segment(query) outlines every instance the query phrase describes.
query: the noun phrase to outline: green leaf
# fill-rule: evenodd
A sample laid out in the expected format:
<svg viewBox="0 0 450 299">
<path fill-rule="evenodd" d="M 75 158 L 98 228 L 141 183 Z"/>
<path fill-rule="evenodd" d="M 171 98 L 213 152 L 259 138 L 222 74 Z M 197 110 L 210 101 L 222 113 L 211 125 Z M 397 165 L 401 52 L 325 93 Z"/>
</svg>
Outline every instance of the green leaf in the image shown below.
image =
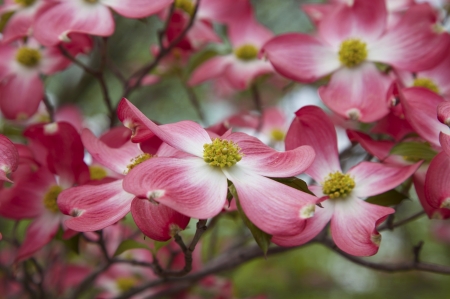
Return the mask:
<svg viewBox="0 0 450 299">
<path fill-rule="evenodd" d="M 437 153 L 432 149 L 428 143 L 418 142 L 404 142 L 398 144 L 391 149 L 390 154 L 393 154 L 403 156 L 405 160 L 414 161 L 424 160 L 428 162 L 432 160 Z"/>
<path fill-rule="evenodd" d="M 133 240 L 125 240 L 119 245 L 116 251 L 113 256 L 115 257 L 119 255 L 128 250 L 133 249 L 141 248 L 145 249 L 149 249 L 147 245 L 143 244 Z"/>
<path fill-rule="evenodd" d="M 374 196 L 370 197 L 366 199 L 366 202 L 382 206 L 392 206 L 397 205 L 403 200 L 408 198 L 407 196 L 399 192 L 394 189 L 393 189 L 384 193 Z"/>
<path fill-rule="evenodd" d="M 294 177 L 291 177 L 287 178 L 271 178 L 271 179 L 288 186 L 298 190 L 309 194 L 315 196 L 315 194 L 311 192 L 308 188 L 307 183 L 302 180 L 298 178 Z"/>
<path fill-rule="evenodd" d="M 270 245 L 272 236 L 266 233 L 260 229 L 250 221 L 243 211 L 239 201 L 237 192 L 234 185 L 230 185 L 229 188 L 230 192 L 233 196 L 236 201 L 237 207 L 240 214 L 245 224 L 249 229 L 258 245 L 262 250 L 264 254 L 265 255 L 266 255 Z"/>
<path fill-rule="evenodd" d="M 12 12 L 7 12 L 1 15 L 0 18 L 0 32 L 3 32 L 3 30 L 7 23 L 14 13 L 14 11 L 10 11 Z"/>
</svg>

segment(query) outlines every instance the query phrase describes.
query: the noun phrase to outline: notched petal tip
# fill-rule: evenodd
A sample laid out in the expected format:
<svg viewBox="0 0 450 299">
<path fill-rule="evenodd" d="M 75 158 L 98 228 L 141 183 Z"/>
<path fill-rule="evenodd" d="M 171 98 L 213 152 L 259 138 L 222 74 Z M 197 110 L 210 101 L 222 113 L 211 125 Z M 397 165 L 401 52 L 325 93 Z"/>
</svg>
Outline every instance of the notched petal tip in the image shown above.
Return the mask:
<svg viewBox="0 0 450 299">
<path fill-rule="evenodd" d="M 372 234 L 370 238 L 371 242 L 378 247 L 380 246 L 381 241 L 382 237 L 381 234 L 377 233 L 376 234 Z"/>
<path fill-rule="evenodd" d="M 299 214 L 301 219 L 307 219 L 313 217 L 315 212 L 315 204 L 309 204 L 307 205 L 306 205 L 301 209 Z"/>
<path fill-rule="evenodd" d="M 442 202 L 440 206 L 440 208 L 443 208 L 450 209 L 450 198 L 445 198 Z"/>
<path fill-rule="evenodd" d="M 155 200 L 165 195 L 165 190 L 152 190 L 147 193 L 147 198 L 152 202 L 156 203 Z"/>
<path fill-rule="evenodd" d="M 54 122 L 55 123 L 51 123 L 44 125 L 44 134 L 47 135 L 51 135 L 55 134 L 58 130 L 58 123 Z"/>
<path fill-rule="evenodd" d="M 77 208 L 73 208 L 70 213 L 70 216 L 75 217 L 80 217 L 85 211 L 86 210 L 79 209 Z"/>
</svg>

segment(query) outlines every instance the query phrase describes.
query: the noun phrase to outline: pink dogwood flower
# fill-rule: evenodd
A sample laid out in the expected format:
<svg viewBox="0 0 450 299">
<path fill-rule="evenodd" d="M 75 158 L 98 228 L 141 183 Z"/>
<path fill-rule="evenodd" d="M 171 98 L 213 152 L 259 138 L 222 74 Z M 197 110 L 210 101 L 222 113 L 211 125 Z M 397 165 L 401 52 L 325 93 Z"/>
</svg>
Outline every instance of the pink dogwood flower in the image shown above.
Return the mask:
<svg viewBox="0 0 450 299">
<path fill-rule="evenodd" d="M 323 209 L 317 209 L 315 217 L 308 219 L 304 231 L 296 236 L 273 236 L 272 241 L 276 244 L 283 246 L 293 246 L 303 244 L 315 237 L 331 220 L 331 233 L 334 241 L 340 249 L 350 254 L 358 256 L 368 256 L 376 253 L 380 244 L 381 237 L 376 228 L 388 215 L 394 213 L 394 209 L 367 203 L 362 198 L 380 194 L 397 186 L 414 173 L 421 163 L 403 167 L 367 162 L 362 162 L 351 168 L 345 175 L 342 171 L 339 161 L 337 146 L 337 138 L 333 124 L 324 112 L 316 106 L 306 106 L 296 112 L 296 118 L 291 125 L 286 138 L 286 149 L 292 149 L 306 145 L 312 146 L 316 153 L 316 158 L 312 164 L 306 171 L 319 185 L 309 187 L 318 197 L 324 197 L 329 198 L 321 202 Z"/>
<path fill-rule="evenodd" d="M 228 82 L 230 86 L 236 90 L 242 90 L 248 88 L 251 82 L 256 78 L 264 74 L 272 73 L 273 69 L 269 62 L 257 58 L 259 52 L 262 47 L 273 35 L 270 31 L 257 22 L 254 17 L 250 9 L 247 13 L 229 25 L 228 33 L 233 53 L 223 56 L 214 57 L 199 66 L 192 74 L 189 83 L 192 86 L 200 84 L 207 80 L 212 79 L 223 78 Z"/>
<path fill-rule="evenodd" d="M 53 1 L 47 1 L 45 5 L 40 9 L 35 18 L 33 26 L 34 30 L 34 37 L 42 44 L 46 46 L 53 46 L 70 39 L 68 34 L 72 32 L 76 32 L 99 36 L 108 36 L 112 35 L 115 29 L 115 23 L 111 9 L 123 16 L 129 18 L 144 18 L 156 13 L 171 4 L 174 0 L 73 0 L 57 0 Z"/>
<path fill-rule="evenodd" d="M 139 145 L 128 140 L 115 148 L 113 143 L 125 136 L 129 138 L 129 130 L 125 128 L 117 129 L 110 134 L 105 134 L 101 139 L 97 139 L 90 130 L 84 129 L 82 133 L 82 140 L 84 145 L 98 165 L 91 166 L 91 177 L 95 176 L 104 180 L 70 188 L 62 192 L 58 199 L 58 205 L 62 213 L 73 217 L 65 221 L 66 226 L 76 231 L 94 231 L 102 229 L 115 223 L 124 217 L 130 210 L 137 225 L 145 235 L 155 240 L 162 241 L 167 241 L 177 232 L 186 228 L 190 218 L 179 213 L 163 205 L 158 205 L 154 203 L 136 198 L 133 194 L 127 192 L 122 188 L 123 179 L 132 168 L 155 155 L 165 156 L 164 147 L 160 147 L 160 151 L 154 150 L 152 154 L 143 152 Z M 102 179 L 107 176 L 111 176 L 118 179 Z M 161 143 L 156 140 L 156 150 Z"/>
<path fill-rule="evenodd" d="M 283 152 L 278 152 L 270 148 L 257 139 L 242 133 L 228 133 L 213 140 L 201 126 L 191 121 L 186 121 L 158 126 L 147 118 L 126 99 L 122 99 L 118 108 L 118 115 L 123 124 L 132 130 L 135 139 L 139 139 L 141 135 L 154 134 L 169 145 L 183 153 L 175 157 L 156 157 L 142 163 L 131 170 L 124 180 L 124 189 L 140 198 L 156 201 L 190 217 L 204 219 L 213 217 L 222 211 L 226 201 L 229 180 L 233 183 L 237 191 L 242 208 L 250 220 L 261 229 L 270 234 L 293 235 L 303 230 L 305 220 L 313 215 L 316 199 L 315 197 L 279 183 L 266 177 L 288 177 L 297 175 L 306 169 L 314 158 L 314 151 L 308 146 L 300 147 L 294 150 Z"/>
<path fill-rule="evenodd" d="M 376 63 L 384 63 L 397 69 L 417 72 L 435 66 L 442 60 L 447 50 L 449 40 L 448 34 L 435 32 L 433 25 L 437 15 L 428 4 L 414 5 L 403 14 L 401 20 L 392 28 L 387 27 L 387 12 L 384 0 L 367 1 L 363 0 L 355 0 L 352 5 L 339 5 L 319 23 L 317 36 L 295 33 L 290 33 L 277 36 L 266 44 L 262 51 L 279 74 L 300 82 L 312 82 L 331 74 L 330 82 L 319 89 L 320 96 L 326 105 L 336 113 L 344 117 L 365 122 L 372 122 L 380 119 L 388 114 L 387 93 L 392 79 L 377 69 Z"/>
<path fill-rule="evenodd" d="M 4 135 L 0 134 L 0 181 L 7 181 L 12 182 L 7 176 L 8 175 L 16 170 L 18 166 L 19 156 L 18 152 L 16 148 L 12 142 Z"/>
</svg>

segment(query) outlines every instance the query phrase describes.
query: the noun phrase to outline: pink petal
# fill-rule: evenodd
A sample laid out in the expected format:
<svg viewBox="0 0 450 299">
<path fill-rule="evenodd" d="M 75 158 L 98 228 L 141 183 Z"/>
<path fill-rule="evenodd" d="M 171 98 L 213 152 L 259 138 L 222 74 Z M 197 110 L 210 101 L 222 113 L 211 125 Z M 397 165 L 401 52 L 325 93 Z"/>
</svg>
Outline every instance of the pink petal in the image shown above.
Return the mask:
<svg viewBox="0 0 450 299">
<path fill-rule="evenodd" d="M 406 135 L 409 133 L 413 133 L 414 131 L 406 120 L 394 115 L 394 113 L 389 113 L 389 114 L 377 122 L 377 124 L 372 128 L 371 133 L 380 133 L 387 134 L 391 136 L 398 141 L 402 139 Z"/>
<path fill-rule="evenodd" d="M 272 64 L 276 71 L 287 78 L 301 82 L 313 82 L 320 78 L 329 74 L 336 70 L 340 67 L 340 62 L 336 53 L 327 45 L 318 39 L 314 37 L 305 34 L 291 33 L 276 36 L 264 45 L 262 51 L 267 58 Z"/>
<path fill-rule="evenodd" d="M 306 3 L 301 5 L 302 10 L 309 18 L 314 24 L 317 27 L 320 22 L 329 14 L 331 13 L 333 8 L 335 8 L 335 4 L 313 3 Z"/>
<path fill-rule="evenodd" d="M 186 228 L 190 220 L 190 218 L 168 207 L 161 204 L 157 204 L 153 203 L 148 200 L 135 198 L 132 202 L 131 211 L 135 222 L 139 229 L 148 237 L 157 241 L 166 241 L 172 238 L 174 234 Z"/>
<path fill-rule="evenodd" d="M 349 198 L 335 201 L 335 211 L 331 220 L 331 232 L 334 241 L 339 248 L 347 253 L 357 256 L 370 256 L 377 253 L 381 240 L 381 236 L 376 229 L 377 225 L 384 221 L 387 215 L 394 213 L 394 209 L 371 204 L 350 196 Z"/>
<path fill-rule="evenodd" d="M 419 71 L 428 69 L 436 65 L 443 60 L 447 52 L 449 41 L 448 35 L 444 33 L 440 34 L 436 33 L 433 29 L 435 18 L 435 13 L 431 7 L 427 4 L 419 4 L 411 7 L 403 16 L 399 23 L 388 31 L 377 41 L 370 45 L 368 60 L 381 62 L 392 65 L 400 69 L 412 71 Z"/>
<path fill-rule="evenodd" d="M 332 12 L 327 15 L 320 23 L 318 28 L 320 36 L 327 42 L 336 48 L 347 38 L 359 38 L 365 41 L 370 42 L 376 40 L 385 30 L 387 18 L 387 12 L 384 0 L 374 0 L 370 1 L 364 0 L 355 0 L 352 5 L 343 5 L 335 6 Z"/>
<path fill-rule="evenodd" d="M 254 80 L 258 77 L 265 74 L 269 74 L 274 71 L 272 66 L 269 62 L 260 60 L 256 60 L 247 62 L 240 61 L 236 59 L 225 68 L 225 74 L 226 78 L 230 83 L 233 88 L 239 90 L 243 90 L 247 89 Z"/>
<path fill-rule="evenodd" d="M 34 36 L 43 46 L 51 46 L 59 44 L 63 40 L 67 39 L 67 35 L 71 32 L 76 32 L 102 36 L 110 36 L 114 31 L 115 26 L 111 11 L 105 6 L 99 3 L 93 4 L 87 4 L 82 1 L 65 1 L 61 2 L 50 2 L 43 7 L 36 15 L 34 23 Z"/>
<path fill-rule="evenodd" d="M 122 187 L 122 180 L 115 180 L 115 181 L 99 184 L 88 184 L 67 189 L 60 193 L 57 203 L 62 213 L 73 217 L 63 222 L 67 227 L 76 231 L 94 231 L 102 229 L 115 223 L 124 217 L 130 210 L 131 201 L 135 196 L 124 191 Z"/>
<path fill-rule="evenodd" d="M 81 132 L 81 131 L 83 127 L 83 115 L 81 111 L 77 106 L 73 105 L 66 105 L 61 107 L 60 107 L 56 110 L 55 115 L 55 120 L 56 122 L 63 121 L 70 123 L 77 131 L 77 132 Z"/>
<path fill-rule="evenodd" d="M 127 169 L 127 165 L 131 164 L 132 160 L 143 153 L 138 144 L 129 141 L 124 144 L 118 148 L 113 148 L 108 146 L 97 138 L 94 135 L 89 129 L 84 129 L 81 136 L 83 143 L 87 150 L 97 162 L 110 169 L 120 174 L 125 174 Z"/>
<path fill-rule="evenodd" d="M 264 176 L 277 177 L 288 177 L 298 175 L 306 170 L 310 166 L 313 161 L 315 156 L 314 151 L 310 146 L 301 146 L 285 152 L 279 152 L 266 145 L 256 138 L 243 133 L 233 133 L 226 139 L 234 141 L 241 149 L 242 159 L 236 164 L 240 167 L 244 168 L 253 173 Z"/>
<path fill-rule="evenodd" d="M 185 121 L 159 126 L 157 125 L 142 114 L 135 106 L 130 103 L 127 99 L 123 98 L 120 103 L 118 109 L 118 116 L 124 125 L 132 130 L 132 137 L 135 137 L 134 142 L 142 141 L 154 135 L 158 136 L 163 141 L 175 148 L 199 157 L 203 157 L 203 145 L 207 143 L 211 143 L 211 139 L 206 131 L 197 123 L 190 121 Z M 142 134 L 144 136 L 138 136 Z"/>
<path fill-rule="evenodd" d="M 424 188 L 426 199 L 429 205 L 435 208 L 443 208 L 450 209 L 450 188 L 448 187 L 448 183 L 450 179 L 450 157 L 444 152 L 442 152 L 435 156 L 431 162 L 426 175 L 425 185 Z"/>
<path fill-rule="evenodd" d="M 235 49 L 243 45 L 250 44 L 254 46 L 259 50 L 267 41 L 273 37 L 273 33 L 261 24 L 255 19 L 251 10 L 247 10 L 238 15 L 240 16 L 235 18 L 228 26 L 228 33 L 231 45 Z"/>
<path fill-rule="evenodd" d="M 195 157 L 182 159 L 172 158 L 162 158 L 156 157 L 144 162 L 131 170 L 124 180 L 123 186 L 125 190 L 141 198 L 149 198 L 173 209 L 189 217 L 200 219 L 205 219 L 213 217 L 221 211 L 225 203 L 227 191 L 227 182 L 226 178 L 220 169 L 209 165 L 201 159 Z"/>
<path fill-rule="evenodd" d="M 285 141 L 287 150 L 292 150 L 305 145 L 311 146 L 316 154 L 315 160 L 305 172 L 317 181 L 320 182 L 331 172 L 341 171 L 338 155 L 336 131 L 331 121 L 321 108 L 314 106 L 306 106 L 296 112 L 296 117 L 289 128 Z"/>
<path fill-rule="evenodd" d="M 4 135 L 0 134 L 0 154 L 1 152 L 0 159 L 0 180 L 4 180 L 7 181 L 12 182 L 6 175 L 13 172 L 17 169 L 19 160 L 19 155 L 18 151 L 12 142 Z"/>
<path fill-rule="evenodd" d="M 441 146 L 444 152 L 449 156 L 450 156 L 450 135 L 446 134 L 442 132 L 440 132 L 439 138 Z"/>
<path fill-rule="evenodd" d="M 221 43 L 222 41 L 221 39 L 214 30 L 214 28 L 211 23 L 205 21 L 197 20 L 193 25 L 189 31 L 188 30 L 187 36 L 194 48 L 199 48 L 205 45 L 210 42 Z"/>
<path fill-rule="evenodd" d="M 387 165 L 379 163 L 369 162 L 362 162 L 350 169 L 347 173 L 353 177 L 355 181 L 355 188 L 352 190 L 354 195 L 362 198 L 380 194 L 396 187 L 402 183 L 416 171 L 421 164 L 420 162 L 407 166 L 403 166 Z"/>
<path fill-rule="evenodd" d="M 225 72 L 225 68 L 231 63 L 230 57 L 226 56 L 217 56 L 219 57 L 214 57 L 208 60 L 195 69 L 190 78 L 188 82 L 189 86 L 194 86 L 202 83 L 207 80 L 219 77 Z"/>
<path fill-rule="evenodd" d="M 119 14 L 128 18 L 142 18 L 147 17 L 156 13 L 169 6 L 174 0 L 154 0 L 150 1 L 146 0 L 102 0 L 101 3 L 112 8 Z"/>
<path fill-rule="evenodd" d="M 368 135 L 357 131 L 347 130 L 347 134 L 351 142 L 357 142 L 369 153 L 377 158 L 381 161 L 385 160 L 389 155 L 391 150 L 395 144 L 394 142 L 385 140 L 374 140 Z"/>
<path fill-rule="evenodd" d="M 114 127 L 109 130 L 100 136 L 99 140 L 109 147 L 114 148 L 119 148 L 129 141 L 131 136 L 131 132 L 128 128 L 124 127 Z"/>
<path fill-rule="evenodd" d="M 442 123 L 448 126 L 450 125 L 450 101 L 446 101 L 438 104 L 437 110 L 438 116 L 438 120 Z"/>
<path fill-rule="evenodd" d="M 405 116 L 408 121 L 413 128 L 420 136 L 434 145 L 440 146 L 439 139 L 439 134 L 441 131 L 446 132 L 450 131 L 447 126 L 438 121 L 436 113 L 438 105 L 442 102 L 444 102 L 444 99 L 433 92 L 427 89 L 420 87 L 410 87 L 402 90 L 404 97 L 400 97 Z"/>
<path fill-rule="evenodd" d="M 437 85 L 439 90 L 439 94 L 447 98 L 447 100 L 450 95 L 450 55 L 447 53 L 443 60 L 438 63 L 434 68 L 419 72 L 415 75 L 420 78 L 422 77 L 430 79 Z"/>
<path fill-rule="evenodd" d="M 314 217 L 310 218 L 306 220 L 306 224 L 304 230 L 300 234 L 292 236 L 273 236 L 271 240 L 274 243 L 280 246 L 290 247 L 293 246 L 298 246 L 307 243 L 320 233 L 331 219 L 334 211 L 334 207 L 329 201 L 325 201 L 321 203 L 324 208 L 316 207 Z"/>
<path fill-rule="evenodd" d="M 199 19 L 206 19 L 212 21 L 229 24 L 233 22 L 237 19 L 247 15 L 252 10 L 252 6 L 248 0 L 209 0 L 201 2 L 197 15 Z"/>
<path fill-rule="evenodd" d="M 239 167 L 231 167 L 229 168 L 222 168 L 224 172 L 233 183 L 236 188 L 242 208 L 249 219 L 259 228 L 269 234 L 276 235 L 294 235 L 300 233 L 304 228 L 306 219 L 311 217 L 314 213 L 314 209 L 317 198 L 313 196 L 282 184 Z"/>
<path fill-rule="evenodd" d="M 2 33 L 3 33 L 2 43 L 7 44 L 19 38 L 23 37 L 28 36 L 31 28 L 32 22 L 34 17 L 34 13 L 32 11 L 31 13 L 19 10 L 14 13 L 11 17 L 6 24 Z"/>
<path fill-rule="evenodd" d="M 319 88 L 319 95 L 327 106 L 336 113 L 346 118 L 350 118 L 364 122 L 372 122 L 380 119 L 389 113 L 387 101 L 387 93 L 392 80 L 387 76 L 378 71 L 374 64 L 366 62 L 355 68 L 343 68 L 334 73 L 328 85 Z"/>
<path fill-rule="evenodd" d="M 21 261 L 29 257 L 39 250 L 51 241 L 56 234 L 58 230 L 60 222 L 60 215 L 55 215 L 45 214 L 33 221 L 27 229 L 24 241 L 20 247 L 18 253 L 16 257 L 16 262 Z"/>
<path fill-rule="evenodd" d="M 59 184 L 64 188 L 68 188 L 74 184 L 83 184 L 89 180 L 89 171 L 87 166 L 84 162 L 84 148 L 80 136 L 74 127 L 68 123 L 64 122 L 56 122 L 58 123 L 39 124 L 28 127 L 24 132 L 24 136 L 28 138 L 35 146 L 45 149 L 45 152 L 35 152 L 36 155 L 44 155 L 39 158 L 45 162 L 51 172 L 60 176 Z"/>
<path fill-rule="evenodd" d="M 43 84 L 37 73 L 32 75 L 18 75 L 10 77 L 8 81 L 0 84 L 0 107 L 3 114 L 7 119 L 16 120 L 21 119 L 19 120 L 27 119 L 36 113 L 40 102 L 44 95 L 44 89 Z"/>
</svg>

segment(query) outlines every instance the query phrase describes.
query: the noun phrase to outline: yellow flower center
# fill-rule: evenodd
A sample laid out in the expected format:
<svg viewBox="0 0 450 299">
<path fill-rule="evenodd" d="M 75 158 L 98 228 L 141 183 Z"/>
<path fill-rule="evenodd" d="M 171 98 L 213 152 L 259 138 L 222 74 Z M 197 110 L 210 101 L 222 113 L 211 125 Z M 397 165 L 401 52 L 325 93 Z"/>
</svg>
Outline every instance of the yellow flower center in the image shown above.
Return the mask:
<svg viewBox="0 0 450 299">
<path fill-rule="evenodd" d="M 91 166 L 89 166 L 90 178 L 92 180 L 100 180 L 106 177 L 107 177 L 107 172 L 103 167 L 95 165 Z"/>
<path fill-rule="evenodd" d="M 193 15 L 195 8 L 195 6 L 193 2 L 189 0 L 175 0 L 175 7 L 184 11 L 191 16 Z"/>
<path fill-rule="evenodd" d="M 341 44 L 340 49 L 338 53 L 340 62 L 344 65 L 350 68 L 357 66 L 364 61 L 367 57 L 368 53 L 366 44 L 358 39 L 348 39 Z"/>
<path fill-rule="evenodd" d="M 14 0 L 14 2 L 25 7 L 31 6 L 31 5 L 35 3 L 36 0 Z"/>
<path fill-rule="evenodd" d="M 215 138 L 212 143 L 203 145 L 203 157 L 205 162 L 212 166 L 222 167 L 229 167 L 234 165 L 241 160 L 242 156 L 239 151 L 240 151 L 239 146 L 232 141 L 224 140 L 219 138 Z"/>
<path fill-rule="evenodd" d="M 60 212 L 59 211 L 59 209 L 57 205 L 57 198 L 60 193 L 61 193 L 63 189 L 60 186 L 57 185 L 50 187 L 46 194 L 45 193 L 43 202 L 45 207 L 50 211 L 54 213 Z"/>
<path fill-rule="evenodd" d="M 285 133 L 282 131 L 278 129 L 275 129 L 271 131 L 271 136 L 273 140 L 278 141 L 283 141 L 285 138 Z"/>
<path fill-rule="evenodd" d="M 152 155 L 147 153 L 143 153 L 132 159 L 131 160 L 129 165 L 127 165 L 127 169 L 124 172 L 125 175 L 135 167 L 145 161 L 153 157 Z"/>
<path fill-rule="evenodd" d="M 41 55 L 39 51 L 39 50 L 31 48 L 25 47 L 21 47 L 17 52 L 16 56 L 16 60 L 21 64 L 27 67 L 33 67 L 37 65 L 40 61 L 41 59 Z"/>
<path fill-rule="evenodd" d="M 243 45 L 234 50 L 234 52 L 235 56 L 241 60 L 246 61 L 248 61 L 256 59 L 259 51 L 258 52 L 258 48 L 251 44 L 246 44 L 244 45 Z"/>
<path fill-rule="evenodd" d="M 121 277 L 116 280 L 116 284 L 118 289 L 123 293 L 126 292 L 132 288 L 136 285 L 136 281 L 134 278 L 128 277 Z"/>
<path fill-rule="evenodd" d="M 430 79 L 426 78 L 416 78 L 413 83 L 413 86 L 418 87 L 423 87 L 436 93 L 439 94 L 439 89 L 437 85 Z"/>
<path fill-rule="evenodd" d="M 324 194 L 329 196 L 330 199 L 343 198 L 347 197 L 355 187 L 355 183 L 353 179 L 350 175 L 341 173 L 337 171 L 329 174 L 322 186 L 322 190 Z"/>
<path fill-rule="evenodd" d="M 424 159 L 418 158 L 420 157 L 408 156 L 402 156 L 403 159 L 408 162 L 412 162 L 415 163 L 420 161 Z"/>
</svg>

